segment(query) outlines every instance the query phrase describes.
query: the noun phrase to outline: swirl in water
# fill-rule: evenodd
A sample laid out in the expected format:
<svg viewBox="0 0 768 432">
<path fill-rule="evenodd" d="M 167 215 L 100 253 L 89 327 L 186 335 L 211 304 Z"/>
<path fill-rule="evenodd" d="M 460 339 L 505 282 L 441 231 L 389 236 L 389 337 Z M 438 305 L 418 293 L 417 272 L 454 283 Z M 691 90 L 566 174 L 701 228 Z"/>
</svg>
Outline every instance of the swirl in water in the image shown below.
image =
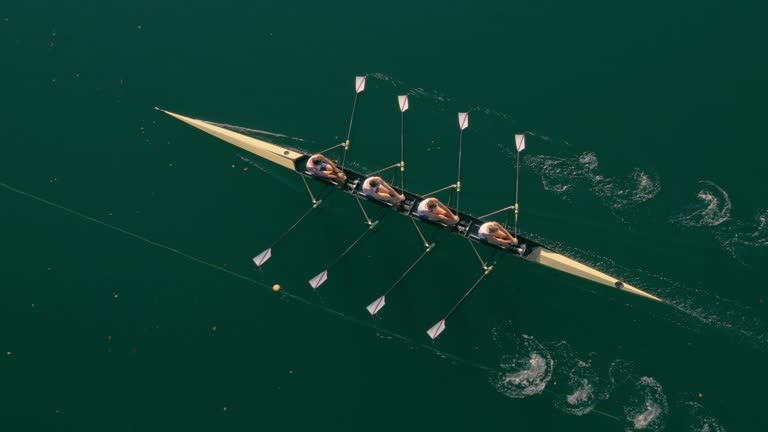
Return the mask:
<svg viewBox="0 0 768 432">
<path fill-rule="evenodd" d="M 545 155 L 536 155 L 524 157 L 525 164 L 541 177 L 542 184 L 545 190 L 555 193 L 565 199 L 569 199 L 579 189 L 586 189 L 602 200 L 604 204 L 612 210 L 618 210 L 635 206 L 651 199 L 657 195 L 661 188 L 658 178 L 653 178 L 648 174 L 636 167 L 625 177 L 607 177 L 599 173 L 598 158 L 594 152 L 585 152 L 577 156 L 564 157 Z"/>
<path fill-rule="evenodd" d="M 713 416 L 709 414 L 703 406 L 696 402 L 688 402 L 684 404 L 688 410 L 691 417 L 692 417 L 691 430 L 705 432 L 725 432 L 725 430 Z"/>
<path fill-rule="evenodd" d="M 500 329 L 494 329 L 494 339 L 502 349 L 514 353 L 503 355 L 499 370 L 491 375 L 490 380 L 492 385 L 501 393 L 512 398 L 523 398 L 541 393 L 546 387 L 553 374 L 553 361 L 547 349 L 531 336 L 502 334 Z"/>
<path fill-rule="evenodd" d="M 500 366 L 502 370 L 495 378 L 497 390 L 509 397 L 514 398 L 522 398 L 541 393 L 545 388 L 552 375 L 552 369 L 553 363 L 551 358 L 545 353 L 531 352 L 527 358 L 522 357 L 506 356 Z"/>
<path fill-rule="evenodd" d="M 731 202 L 729 197 L 725 190 L 713 182 L 708 180 L 698 182 L 706 186 L 698 192 L 697 197 L 700 202 L 690 207 L 682 213 L 674 217 L 672 221 L 689 227 L 716 226 L 721 224 L 730 218 L 731 208 Z"/>
<path fill-rule="evenodd" d="M 643 430 L 658 431 L 663 429 L 664 423 L 664 418 L 668 410 L 667 399 L 660 384 L 652 378 L 643 376 L 635 384 L 636 388 L 630 406 L 625 409 L 627 420 L 631 422 L 634 430 Z"/>
</svg>

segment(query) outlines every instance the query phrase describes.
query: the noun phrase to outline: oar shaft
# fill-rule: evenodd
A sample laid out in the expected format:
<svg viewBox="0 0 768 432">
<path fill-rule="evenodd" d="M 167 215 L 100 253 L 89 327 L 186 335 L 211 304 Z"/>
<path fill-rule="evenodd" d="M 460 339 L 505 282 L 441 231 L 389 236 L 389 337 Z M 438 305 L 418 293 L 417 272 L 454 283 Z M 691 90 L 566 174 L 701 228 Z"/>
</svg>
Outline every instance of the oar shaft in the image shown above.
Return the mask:
<svg viewBox="0 0 768 432">
<path fill-rule="evenodd" d="M 285 232 L 269 247 L 273 248 L 282 240 L 305 219 L 305 217 L 309 215 L 317 206 L 314 205 L 308 210 Z"/>
<path fill-rule="evenodd" d="M 463 303 L 475 289 L 486 276 L 490 273 L 494 266 L 490 266 L 480 277 L 465 294 L 456 304 L 445 316 L 444 320 L 447 320 Z"/>
<path fill-rule="evenodd" d="M 429 253 L 434 246 L 434 242 L 426 248 L 422 253 L 404 273 L 396 280 L 393 284 L 384 294 L 384 296 L 388 295 L 416 266 L 424 257 L 428 253 Z"/>
<path fill-rule="evenodd" d="M 519 149 L 517 153 L 516 172 L 516 180 L 515 203 L 514 210 L 515 214 L 515 218 L 514 235 L 517 239 L 518 231 L 518 220 L 519 206 L 518 202 L 519 190 L 519 175 L 520 167 L 519 163 L 520 159 L 520 152 Z"/>
<path fill-rule="evenodd" d="M 401 170 L 401 190 L 405 190 L 404 185 L 404 173 L 405 169 L 404 154 L 404 113 L 401 109 L 401 132 L 400 136 L 401 140 L 401 161 L 400 166 Z"/>
<path fill-rule="evenodd" d="M 366 231 L 361 234 L 350 246 L 329 265 L 325 268 L 328 270 L 340 261 L 347 253 L 367 235 L 379 222 L 375 221 L 370 225 Z"/>
<path fill-rule="evenodd" d="M 345 144 L 344 153 L 341 166 L 342 171 L 344 169 L 347 153 L 350 145 L 350 141 L 353 123 L 355 115 L 356 107 L 357 102 L 359 93 L 356 91 L 353 103 L 352 111 L 349 122 L 347 138 Z"/>
<path fill-rule="evenodd" d="M 328 192 L 321 196 L 319 200 L 315 201 L 313 205 L 285 232 L 269 247 L 273 248 L 300 224 L 314 209 L 318 208 L 320 203 L 331 193 L 336 189 L 332 187 Z"/>
<path fill-rule="evenodd" d="M 459 211 L 459 201 L 461 186 L 461 180 L 460 182 L 461 174 L 462 151 L 463 135 L 463 128 L 460 131 L 459 149 L 458 164 L 458 168 L 456 188 L 456 208 L 457 214 Z"/>
</svg>

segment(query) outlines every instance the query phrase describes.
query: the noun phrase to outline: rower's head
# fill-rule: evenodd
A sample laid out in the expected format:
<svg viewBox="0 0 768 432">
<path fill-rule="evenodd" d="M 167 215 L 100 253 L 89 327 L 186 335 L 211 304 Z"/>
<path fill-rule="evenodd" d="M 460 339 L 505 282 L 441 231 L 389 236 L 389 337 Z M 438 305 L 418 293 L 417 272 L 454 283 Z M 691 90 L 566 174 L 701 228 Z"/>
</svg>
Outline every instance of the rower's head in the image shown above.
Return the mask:
<svg viewBox="0 0 768 432">
<path fill-rule="evenodd" d="M 497 225 L 491 225 L 488 230 L 490 233 L 494 234 L 498 232 L 499 230 Z"/>
<path fill-rule="evenodd" d="M 378 187 L 382 184 L 381 183 L 378 179 L 372 179 L 369 183 L 370 186 L 373 187 Z"/>
<path fill-rule="evenodd" d="M 316 166 L 321 165 L 322 163 L 322 161 L 320 157 L 314 157 L 311 161 L 312 164 Z"/>
<path fill-rule="evenodd" d="M 434 210 L 438 207 L 437 202 L 433 199 L 434 200 L 430 200 L 427 204 L 428 209 L 430 210 Z"/>
</svg>

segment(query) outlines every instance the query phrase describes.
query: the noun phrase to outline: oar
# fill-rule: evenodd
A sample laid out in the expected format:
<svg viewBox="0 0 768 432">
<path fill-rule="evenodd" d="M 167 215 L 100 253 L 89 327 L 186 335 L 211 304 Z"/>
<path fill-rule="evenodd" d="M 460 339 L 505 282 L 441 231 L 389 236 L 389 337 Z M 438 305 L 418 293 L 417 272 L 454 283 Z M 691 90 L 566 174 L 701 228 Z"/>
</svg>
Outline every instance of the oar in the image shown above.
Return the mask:
<svg viewBox="0 0 768 432">
<path fill-rule="evenodd" d="M 356 245 L 375 227 L 378 225 L 379 221 L 374 221 L 350 246 L 329 265 L 321 272 L 308 281 L 314 290 L 318 288 L 328 279 L 328 273 L 331 268 L 335 265 Z"/>
<path fill-rule="evenodd" d="M 253 258 L 253 262 L 260 268 L 271 258 L 272 254 L 272 249 L 282 240 L 293 230 L 315 209 L 322 203 L 322 199 L 315 201 L 311 208 L 306 212 L 285 232 L 268 248 Z"/>
<path fill-rule="evenodd" d="M 459 150 L 458 165 L 458 170 L 456 188 L 456 208 L 457 214 L 459 211 L 459 197 L 461 188 L 461 184 L 460 180 L 461 176 L 462 146 L 463 140 L 463 131 L 468 127 L 469 123 L 468 112 L 460 113 L 462 112 L 458 113 L 458 118 L 460 130 Z"/>
<path fill-rule="evenodd" d="M 370 304 L 366 308 L 373 317 L 386 305 L 385 299 L 386 295 L 390 293 L 421 260 L 424 256 L 432 250 L 435 245 L 434 243 L 428 245 L 422 253 L 415 261 L 393 284 L 384 294 L 375 300 Z"/>
<path fill-rule="evenodd" d="M 401 161 L 400 165 L 401 171 L 401 191 L 405 190 L 404 187 L 404 173 L 405 169 L 404 154 L 404 113 L 409 107 L 409 101 L 407 95 L 398 96 L 398 103 L 401 114 Z"/>
<path fill-rule="evenodd" d="M 359 93 L 364 91 L 367 76 L 356 76 L 355 83 L 355 94 L 352 111 L 349 124 L 347 138 L 345 142 L 344 152 L 341 165 L 341 168 L 343 171 L 345 164 L 347 152 L 349 148 L 353 122 L 355 114 L 358 97 Z"/>
<path fill-rule="evenodd" d="M 518 202 L 519 182 L 519 173 L 520 167 L 519 163 L 520 157 L 520 152 L 524 150 L 525 146 L 525 134 L 516 134 L 515 138 L 517 153 L 517 165 L 515 202 L 514 209 L 515 222 L 514 231 L 514 235 L 517 239 L 518 231 L 518 222 L 519 206 Z"/>
<path fill-rule="evenodd" d="M 434 340 L 445 330 L 446 326 L 446 321 L 458 308 L 468 297 L 484 278 L 493 270 L 494 266 L 492 265 L 488 267 L 480 277 L 472 286 L 452 309 L 446 314 L 444 318 L 431 327 L 426 333 Z"/>
</svg>

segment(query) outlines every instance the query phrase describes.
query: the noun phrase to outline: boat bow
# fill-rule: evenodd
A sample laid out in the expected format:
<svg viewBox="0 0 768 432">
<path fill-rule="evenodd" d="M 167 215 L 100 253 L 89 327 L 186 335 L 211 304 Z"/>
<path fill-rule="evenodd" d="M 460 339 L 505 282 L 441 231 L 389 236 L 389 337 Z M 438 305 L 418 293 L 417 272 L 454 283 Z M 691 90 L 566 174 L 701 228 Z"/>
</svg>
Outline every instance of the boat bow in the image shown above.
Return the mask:
<svg viewBox="0 0 768 432">
<path fill-rule="evenodd" d="M 187 117 L 155 107 L 158 110 L 207 133 L 249 152 L 285 167 L 293 170 L 297 170 L 296 160 L 306 155 L 302 153 L 285 148 L 245 135 L 223 128 L 202 120 L 194 119 Z"/>
</svg>

